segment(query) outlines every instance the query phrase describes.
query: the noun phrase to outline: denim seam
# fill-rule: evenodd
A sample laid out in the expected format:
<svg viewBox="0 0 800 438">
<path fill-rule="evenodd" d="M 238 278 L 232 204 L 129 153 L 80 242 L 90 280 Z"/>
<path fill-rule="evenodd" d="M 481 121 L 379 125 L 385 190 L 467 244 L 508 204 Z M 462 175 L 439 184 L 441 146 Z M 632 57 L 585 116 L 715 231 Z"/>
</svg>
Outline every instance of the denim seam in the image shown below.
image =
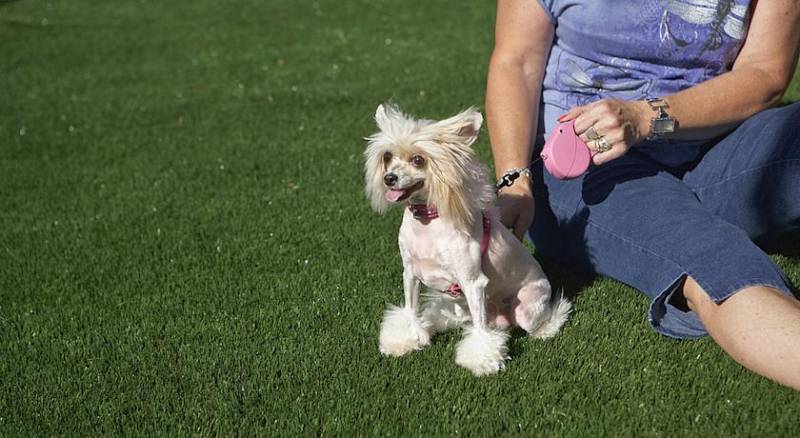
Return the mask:
<svg viewBox="0 0 800 438">
<path fill-rule="evenodd" d="M 695 194 L 699 195 L 700 193 L 713 188 L 737 178 L 739 178 L 747 174 L 763 170 L 763 169 L 778 165 L 795 165 L 800 164 L 800 159 L 791 158 L 778 161 L 771 162 L 755 168 L 745 170 L 723 180 L 715 182 L 711 184 L 697 188 L 692 190 Z"/>
<path fill-rule="evenodd" d="M 684 268 L 681 265 L 673 260 L 659 254 L 643 246 L 628 238 L 619 235 L 603 227 L 592 221 L 587 219 L 586 221 L 587 225 L 593 226 L 595 228 L 617 239 L 642 251 L 669 262 L 682 270 Z M 685 268 L 683 272 L 686 272 Z"/>
</svg>

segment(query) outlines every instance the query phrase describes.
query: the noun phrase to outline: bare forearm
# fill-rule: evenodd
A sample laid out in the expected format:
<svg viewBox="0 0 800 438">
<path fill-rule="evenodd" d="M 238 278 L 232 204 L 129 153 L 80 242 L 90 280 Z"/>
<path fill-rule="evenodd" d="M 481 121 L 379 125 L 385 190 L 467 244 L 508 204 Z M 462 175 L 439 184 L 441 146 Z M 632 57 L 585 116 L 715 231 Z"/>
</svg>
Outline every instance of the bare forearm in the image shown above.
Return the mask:
<svg viewBox="0 0 800 438">
<path fill-rule="evenodd" d="M 679 122 L 679 129 L 672 137 L 680 139 L 707 139 L 723 134 L 747 118 L 780 102 L 785 86 L 778 81 L 773 79 L 765 72 L 755 67 L 745 67 L 729 72 L 665 98 L 669 105 L 669 113 Z M 645 109 L 647 115 L 645 122 L 649 124 L 649 118 L 654 115 L 649 109 Z"/>
<path fill-rule="evenodd" d="M 498 177 L 507 170 L 527 166 L 531 158 L 533 137 L 537 129 L 538 112 L 544 66 L 530 65 L 526 68 L 524 63 L 509 62 L 492 58 L 489 69 L 486 102 L 487 119 L 496 173 Z"/>
<path fill-rule="evenodd" d="M 555 28 L 549 16 L 538 1 L 498 0 L 495 31 L 495 44 L 489 66 L 486 103 L 487 119 L 492 149 L 495 172 L 499 178 L 508 170 L 528 166 L 532 152 L 532 144 L 537 128 L 538 112 L 546 61 L 553 43 Z M 498 195 L 498 206 L 501 222 L 513 230 L 515 236 L 521 239 L 532 222 L 534 211 L 534 203 L 529 182 L 522 176 L 516 183 L 503 189 Z"/>
</svg>

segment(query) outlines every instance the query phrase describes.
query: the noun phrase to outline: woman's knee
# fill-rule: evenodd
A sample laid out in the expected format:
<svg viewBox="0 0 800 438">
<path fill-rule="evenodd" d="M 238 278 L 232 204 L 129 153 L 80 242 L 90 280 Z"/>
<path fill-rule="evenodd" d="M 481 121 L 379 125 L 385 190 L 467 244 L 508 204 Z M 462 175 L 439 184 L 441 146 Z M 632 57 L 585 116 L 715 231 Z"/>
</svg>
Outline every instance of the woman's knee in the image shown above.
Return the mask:
<svg viewBox="0 0 800 438">
<path fill-rule="evenodd" d="M 703 315 L 711 312 L 715 308 L 716 304 L 707 293 L 691 276 L 687 276 L 683 284 L 682 290 L 682 294 L 688 308 L 698 314 L 701 320 L 703 319 Z"/>
</svg>

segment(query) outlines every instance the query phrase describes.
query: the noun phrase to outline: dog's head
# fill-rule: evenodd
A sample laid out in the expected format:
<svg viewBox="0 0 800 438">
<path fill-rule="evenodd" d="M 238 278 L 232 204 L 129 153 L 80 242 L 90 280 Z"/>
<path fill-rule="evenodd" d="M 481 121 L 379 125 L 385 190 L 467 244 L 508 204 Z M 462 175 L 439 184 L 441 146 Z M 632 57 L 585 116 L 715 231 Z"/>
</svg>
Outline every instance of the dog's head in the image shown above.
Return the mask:
<svg viewBox="0 0 800 438">
<path fill-rule="evenodd" d="M 471 147 L 477 138 L 483 119 L 478 111 L 471 108 L 445 120 L 437 121 L 414 119 L 400 112 L 393 104 L 378 105 L 375 117 L 379 132 L 367 138 L 368 146 L 365 152 L 366 194 L 375 210 L 383 214 L 391 205 L 410 201 L 416 203 L 427 203 L 436 207 L 440 216 L 448 218 L 460 226 L 470 226 L 480 215 L 481 210 L 491 204 L 494 194 L 492 186 L 488 184 L 485 170 L 475 157 Z"/>
</svg>

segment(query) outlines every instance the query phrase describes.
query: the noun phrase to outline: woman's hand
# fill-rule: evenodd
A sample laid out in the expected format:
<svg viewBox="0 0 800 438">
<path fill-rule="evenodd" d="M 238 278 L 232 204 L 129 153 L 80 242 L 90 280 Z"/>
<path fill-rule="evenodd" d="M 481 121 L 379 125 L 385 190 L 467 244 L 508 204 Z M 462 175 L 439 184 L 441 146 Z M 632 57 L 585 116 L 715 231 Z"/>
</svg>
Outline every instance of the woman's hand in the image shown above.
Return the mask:
<svg viewBox="0 0 800 438">
<path fill-rule="evenodd" d="M 534 214 L 534 201 L 530 186 L 530 181 L 526 175 L 521 175 L 514 184 L 503 189 L 498 195 L 497 205 L 499 210 L 500 221 L 506 227 L 511 229 L 513 233 L 521 241 L 525 233 L 532 223 Z"/>
<path fill-rule="evenodd" d="M 574 120 L 575 131 L 594 153 L 593 158 L 594 164 L 599 165 L 623 156 L 629 150 L 631 146 L 645 139 L 649 132 L 652 111 L 646 101 L 626 101 L 615 99 L 602 99 L 586 105 L 575 107 L 559 118 L 559 122 Z M 598 143 L 586 134 L 590 127 L 594 129 L 596 134 L 603 137 L 609 144 L 611 148 L 604 152 L 598 152 Z"/>
</svg>

